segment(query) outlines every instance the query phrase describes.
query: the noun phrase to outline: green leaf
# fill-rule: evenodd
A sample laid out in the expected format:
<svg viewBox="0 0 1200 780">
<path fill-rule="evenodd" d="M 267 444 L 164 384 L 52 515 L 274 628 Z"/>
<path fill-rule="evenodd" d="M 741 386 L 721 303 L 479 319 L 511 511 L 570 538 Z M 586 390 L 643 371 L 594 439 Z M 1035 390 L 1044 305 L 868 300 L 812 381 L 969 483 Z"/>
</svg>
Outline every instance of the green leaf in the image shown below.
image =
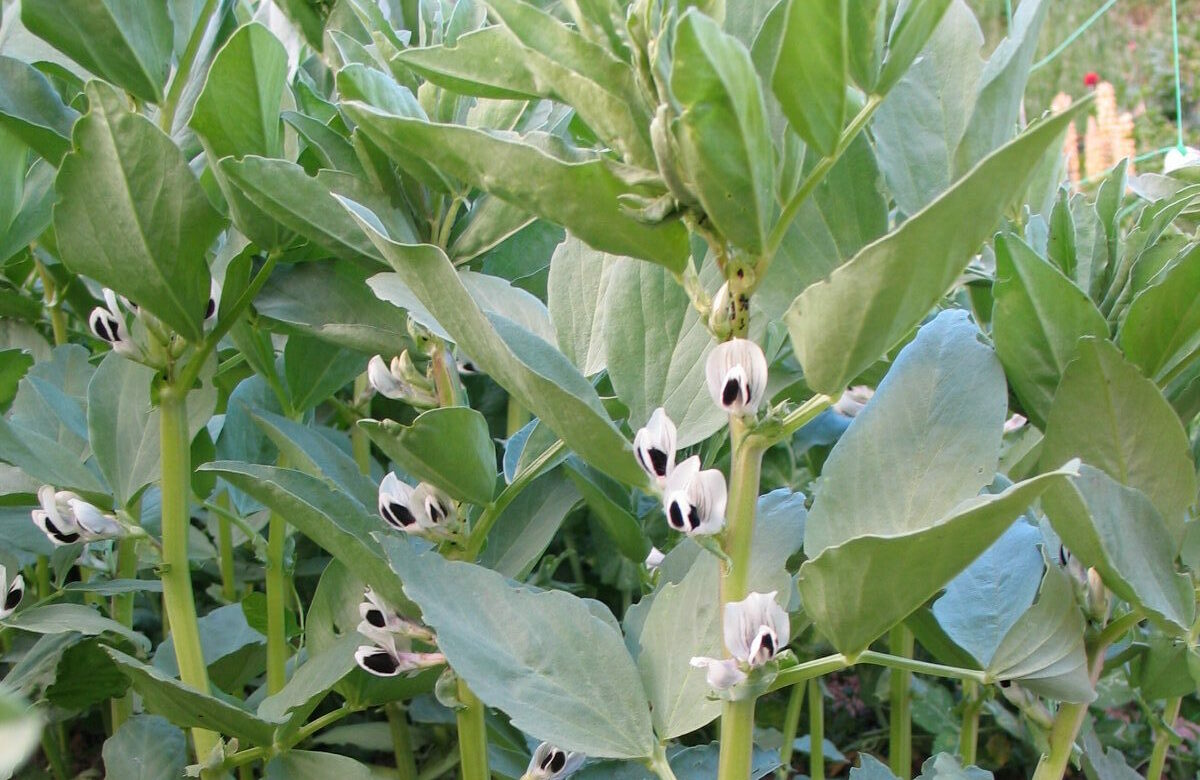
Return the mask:
<svg viewBox="0 0 1200 780">
<path fill-rule="evenodd" d="M 346 756 L 330 753 L 300 750 L 289 750 L 271 760 L 267 765 L 264 780 L 326 780 L 330 778 L 339 778 L 339 780 L 372 780 L 375 776 L 368 766 Z"/>
<path fill-rule="evenodd" d="M 1196 472 L 1190 456 L 1187 436 L 1176 414 L 1151 381 L 1141 376 L 1109 341 L 1088 337 L 1079 341 L 1078 357 L 1067 367 L 1047 419 L 1041 458 L 1043 466 L 1076 456 L 1107 473 L 1120 484 L 1139 490 L 1155 505 L 1176 545 L 1181 538 L 1186 511 L 1196 498 Z"/>
<path fill-rule="evenodd" d="M 288 338 L 284 351 L 284 373 L 292 411 L 296 413 L 302 413 L 314 408 L 352 381 L 363 371 L 364 361 L 361 355 L 305 334 L 294 334 Z"/>
<path fill-rule="evenodd" d="M 62 259 L 73 272 L 87 275 L 136 302 L 193 343 L 200 340 L 211 286 L 205 252 L 221 229 L 223 221 L 210 204 L 178 147 L 147 119 L 126 109 L 124 97 L 98 81 L 88 84 L 89 112 L 75 124 L 74 135 L 75 150 L 64 158 L 55 184 L 60 197 L 54 209 L 54 223 Z"/>
<path fill-rule="evenodd" d="M 349 140 L 340 132 L 329 125 L 309 116 L 293 111 L 282 111 L 281 118 L 295 129 L 307 144 L 307 149 L 319 157 L 321 167 L 361 175 L 365 174 Z"/>
<path fill-rule="evenodd" d="M 805 532 L 805 552 L 811 559 L 827 548 L 864 536 L 897 536 L 922 530 L 977 494 L 994 479 L 1007 407 L 1003 373 L 993 351 L 979 340 L 979 332 L 962 310 L 944 312 L 923 328 L 901 352 L 874 395 L 840 439 L 826 461 Z"/>
<path fill-rule="evenodd" d="M 364 218 L 352 211 L 361 226 L 387 257 L 413 293 L 480 368 L 553 429 L 555 433 L 591 465 L 630 485 L 642 485 L 646 478 L 633 457 L 631 445 L 612 424 L 593 388 L 556 349 L 502 317 L 488 317 L 475 303 L 445 254 L 432 245 L 404 246 L 384 236 Z"/>
<path fill-rule="evenodd" d="M 79 112 L 65 105 L 47 78 L 38 70 L 25 62 L 0 55 L 0 124 L 48 161 L 57 165 L 69 150 L 72 127 L 79 116 Z"/>
<path fill-rule="evenodd" d="M 716 344 L 684 290 L 665 269 L 626 259 L 616 261 L 607 274 L 605 293 L 602 334 L 609 378 L 617 395 L 629 409 L 629 426 L 635 429 L 644 425 L 656 408 L 663 407 L 678 429 L 678 447 L 688 447 L 705 439 L 727 424 L 727 414 L 712 402 L 705 375 L 706 358 Z"/>
<path fill-rule="evenodd" d="M 364 282 L 378 268 L 349 261 L 334 261 L 277 268 L 255 300 L 255 308 L 259 315 L 296 330 L 312 334 L 327 341 L 370 354 L 391 354 L 408 341 L 407 313 L 376 297 Z"/>
<path fill-rule="evenodd" d="M 655 158 L 649 140 L 649 115 L 636 82 L 633 69 L 602 46 L 592 42 L 579 32 L 565 25 L 537 6 L 522 0 L 487 0 L 488 7 L 525 49 L 519 54 L 538 89 L 538 96 L 554 97 L 573 107 L 583 121 L 603 140 L 622 155 L 627 162 L 644 167 L 653 167 Z"/>
<path fill-rule="evenodd" d="M 349 174 L 325 170 L 319 171 L 316 177 L 309 177 L 299 165 L 284 160 L 268 159 L 251 155 L 239 160 L 227 158 L 220 162 L 219 169 L 236 189 L 259 209 L 290 231 L 302 235 L 336 256 L 351 259 L 366 257 L 382 261 L 382 257 L 333 199 L 333 193 L 340 193 L 378 208 L 380 197 L 368 197 L 370 190 L 362 181 Z M 390 208 L 379 210 L 379 217 L 387 220 L 389 229 L 396 229 L 406 241 L 416 240 L 407 219 L 397 217 L 397 209 Z"/>
<path fill-rule="evenodd" d="M 1148 498 L 1137 489 L 1122 485 L 1099 469 L 1084 464 L 1078 476 L 1046 493 L 1042 503 L 1056 533 L 1084 566 L 1096 568 L 1107 586 L 1120 598 L 1140 606 L 1174 633 L 1184 632 L 1191 624 L 1195 608 L 1194 594 L 1188 577 L 1177 572 L 1174 564 L 1178 545 L 1171 529 Z M 1092 419 L 1088 425 L 1101 428 L 1103 420 Z"/>
<path fill-rule="evenodd" d="M 26 762 L 38 746 L 44 725 L 44 718 L 39 712 L 7 688 L 0 688 L 0 730 L 5 736 L 4 748 L 0 753 L 0 776 L 11 775 Z"/>
<path fill-rule="evenodd" d="M 0 234 L 0 259 L 7 260 L 19 252 L 23 251 L 50 227 L 55 196 L 53 185 L 56 172 L 51 163 L 41 160 L 34 163 L 25 177 L 19 203 L 9 225 Z"/>
<path fill-rule="evenodd" d="M 195 107 L 189 124 L 206 142 L 215 160 L 229 155 L 240 157 L 250 154 L 278 158 L 282 153 L 282 136 L 280 130 L 280 105 L 287 79 L 287 53 L 282 45 L 266 27 L 256 22 L 239 27 L 217 53 Z"/>
<path fill-rule="evenodd" d="M 891 348 L 918 323 L 952 284 L 999 220 L 1010 201 L 1021 192 L 1046 150 L 1054 145 L 1075 111 L 1067 111 L 1034 127 L 983 161 L 947 192 L 888 235 L 871 244 L 821 282 L 812 285 L 797 298 L 785 317 L 794 348 L 804 370 L 807 384 L 817 392 L 840 395 L 847 383 Z M 902 290 L 895 288 L 894 279 L 907 280 Z M 958 226 L 947 234 L 946 225 Z"/>
<path fill-rule="evenodd" d="M 964 134 L 977 96 L 978 84 L 984 63 L 979 54 L 985 39 L 974 14 L 964 0 L 953 0 L 922 50 L 922 55 L 888 93 L 872 120 L 872 134 L 878 147 L 880 166 L 898 206 L 906 214 L 913 215 L 946 190 L 955 179 L 954 154 Z"/>
<path fill-rule="evenodd" d="M 288 522 L 357 573 L 389 602 L 398 608 L 407 603 L 399 582 L 388 566 L 374 534 L 387 532 L 386 524 L 349 496 L 332 489 L 321 479 L 289 469 L 223 461 L 203 465 L 200 470 L 215 472 L 235 486 L 287 518 Z"/>
<path fill-rule="evenodd" d="M 655 261 L 673 270 L 681 271 L 689 253 L 686 230 L 676 221 L 647 225 L 627 215 L 617 200 L 632 189 L 601 159 L 560 156 L 511 134 L 450 125 L 441 125 L 407 117 L 390 115 L 353 100 L 343 105 L 343 110 L 358 124 L 358 128 L 394 159 L 417 155 L 456 177 L 564 227 L 599 250 Z"/>
<path fill-rule="evenodd" d="M 768 130 L 765 104 L 760 83 L 747 49 L 711 19 L 692 9 L 682 15 L 677 25 L 671 76 L 671 90 L 684 109 L 672 126 L 682 162 L 709 219 L 729 241 L 753 255 L 762 253 L 774 208 L 774 150 Z"/>
<path fill-rule="evenodd" d="M 342 442 L 346 440 L 345 433 L 303 425 L 284 416 L 255 408 L 251 413 L 255 422 L 277 447 L 292 467 L 314 476 L 326 478 L 365 507 L 373 507 L 377 500 L 377 487 L 373 480 L 362 473 L 350 454 L 339 447 L 333 437 L 341 437 Z"/>
<path fill-rule="evenodd" d="M 25 610 L 6 620 L 6 625 L 12 628 L 39 634 L 54 634 L 68 632 L 75 632 L 90 636 L 111 633 L 127 639 L 143 651 L 150 650 L 150 643 L 146 636 L 100 614 L 96 609 L 79 604 L 60 603 L 46 605 Z"/>
<path fill-rule="evenodd" d="M 595 757 L 642 758 L 652 755 L 655 743 L 645 691 L 620 634 L 608 621 L 597 616 L 584 600 L 561 591 L 537 591 L 509 585 L 499 573 L 465 562 L 452 562 L 435 553 L 418 555 L 405 540 L 389 539 L 384 543 L 396 571 L 404 579 L 406 592 L 421 607 L 425 622 L 437 632 L 439 646 L 453 668 L 485 703 L 507 712 L 516 728 L 568 750 L 578 750 Z"/>
<path fill-rule="evenodd" d="M 328 647 L 314 652 L 310 649 L 310 658 L 298 667 L 283 688 L 260 703 L 257 712 L 259 717 L 269 721 L 280 721 L 286 723 L 280 730 L 285 737 L 299 728 L 330 690 L 356 667 L 354 656 L 358 646 L 367 643 L 361 635 L 353 633 L 344 635 Z"/>
<path fill-rule="evenodd" d="M 903 76 L 925 46 L 950 4 L 953 0 L 911 0 L 895 18 L 889 36 L 887 53 L 874 94 L 885 94 Z"/>
<path fill-rule="evenodd" d="M 1096 697 L 1089 674 L 1084 638 L 1086 622 L 1077 604 L 1073 579 L 1062 569 L 1052 564 L 1046 568 L 1037 602 L 1014 623 L 1004 636 L 985 669 L 990 680 L 1018 680 L 1022 687 L 1040 695 L 1066 702 L 1088 703 Z"/>
<path fill-rule="evenodd" d="M 888 9 L 889 4 L 883 0 L 862 0 L 847 3 L 847 55 L 849 72 L 854 82 L 866 92 L 872 92 L 879 76 L 882 64 Z"/>
<path fill-rule="evenodd" d="M 106 492 L 100 479 L 82 463 L 78 453 L 37 432 L 14 425 L 4 418 L 0 418 L 0 451 L 3 455 L 3 460 L 19 468 L 31 477 L 43 483 L 54 485 L 57 489 L 73 489 L 85 492 L 100 493 Z"/>
<path fill-rule="evenodd" d="M 1034 602 L 1044 564 L 1039 547 L 1042 537 L 1037 528 L 1029 523 L 1017 521 L 999 539 L 948 584 L 943 595 L 932 604 L 932 613 L 951 640 L 969 653 L 980 664 L 986 665 L 991 662 L 1005 636 Z"/>
<path fill-rule="evenodd" d="M 277 5 L 290 20 L 302 33 L 305 41 L 315 50 L 319 52 L 323 50 L 324 43 L 323 39 L 326 21 L 333 6 L 317 4 L 309 0 L 281 0 Z"/>
<path fill-rule="evenodd" d="M 68 711 L 86 710 L 96 705 L 124 696 L 129 687 L 129 681 L 108 656 L 99 640 L 91 640 L 69 646 L 57 664 L 54 682 L 45 689 L 45 697 L 53 705 Z"/>
<path fill-rule="evenodd" d="M 108 654 L 131 680 L 134 688 L 142 698 L 146 710 L 162 716 L 180 728 L 205 728 L 259 746 L 269 746 L 273 744 L 276 723 L 264 720 L 237 706 L 201 692 L 132 657 L 108 647 Z"/>
<path fill-rule="evenodd" d="M 183 777 L 187 763 L 187 741 L 184 732 L 165 719 L 155 715 L 138 715 L 124 723 L 104 744 L 102 751 L 106 777 L 127 780 L 160 780 Z"/>
<path fill-rule="evenodd" d="M 496 455 L 486 419 L 478 410 L 459 406 L 428 410 L 418 415 L 411 425 L 405 426 L 390 420 L 363 420 L 358 423 L 382 451 L 404 471 L 420 480 L 428 482 L 443 490 L 453 498 L 483 505 L 492 501 L 496 479 Z"/>
<path fill-rule="evenodd" d="M 573 462 L 569 459 L 565 467 L 566 473 L 584 499 L 600 526 L 624 556 L 635 563 L 642 563 L 650 552 L 651 544 L 638 520 L 631 512 L 629 496 L 617 485 L 607 478 L 577 461 Z"/>
<path fill-rule="evenodd" d="M 592 249 L 569 233 L 564 241 L 555 249 L 549 270 L 547 304 L 556 335 L 557 347 L 587 376 L 593 376 L 606 368 L 606 352 L 605 323 L 608 307 L 606 303 L 613 270 L 621 258 Z"/>
<path fill-rule="evenodd" d="M 170 68 L 173 42 L 173 28 L 167 4 L 134 0 L 23 0 L 21 7 L 21 21 L 27 29 L 93 73 L 120 86 L 142 100 L 154 103 L 161 99 Z"/>
<path fill-rule="evenodd" d="M 964 135 L 955 155 L 955 172 L 965 172 L 992 151 L 1007 141 L 1015 134 L 1027 82 L 1043 23 L 1050 6 L 1048 0 L 1031 0 L 1016 7 L 1009 34 L 994 51 L 981 75 L 978 96 Z"/>
<path fill-rule="evenodd" d="M 1190 251 L 1176 264 L 1165 270 L 1157 283 L 1141 291 L 1130 305 L 1119 332 L 1119 343 L 1129 361 L 1138 366 L 1145 375 L 1160 382 L 1170 375 L 1178 373 L 1184 365 L 1194 359 L 1200 347 L 1200 251 Z"/>
<path fill-rule="evenodd" d="M 394 59 L 430 82 L 457 94 L 484 98 L 516 100 L 531 99 L 540 96 L 541 92 L 537 83 L 524 61 L 524 48 L 512 33 L 504 26 L 492 26 L 460 36 L 452 46 L 443 45 L 404 49 Z"/>
<path fill-rule="evenodd" d="M 69 583 L 63 589 L 67 591 L 76 592 L 94 593 L 103 596 L 110 596 L 128 593 L 144 592 L 159 593 L 163 592 L 162 580 L 122 579 L 103 580 L 99 579 L 93 579 L 86 582 L 77 581 Z"/>
<path fill-rule="evenodd" d="M 1044 427 L 1057 388 L 1068 365 L 1076 356 L 1079 339 L 1084 336 L 1107 337 L 1109 328 L 1103 316 L 1085 293 L 1020 239 L 1000 235 L 995 241 L 996 281 L 993 287 L 994 303 L 992 314 L 994 342 L 1006 374 L 1027 415 L 1040 427 Z"/>
<path fill-rule="evenodd" d="M 487 539 L 487 544 L 478 562 L 507 576 L 521 581 L 536 563 L 557 533 L 567 515 L 580 501 L 579 491 L 561 470 L 555 470 L 539 477 L 522 490 L 501 513 Z"/>
<path fill-rule="evenodd" d="M 112 488 L 115 501 L 125 507 L 143 487 L 157 480 L 160 473 L 159 413 L 151 401 L 151 387 L 157 372 L 153 369 L 126 359 L 111 351 L 100 364 L 88 386 L 88 421 L 89 437 L 97 464 Z"/>
<path fill-rule="evenodd" d="M 845 120 L 847 75 L 849 64 L 848 5 L 871 6 L 864 0 L 819 0 L 815 2 L 788 0 L 783 35 L 772 79 L 772 89 L 791 125 L 807 144 L 823 155 L 830 155 L 836 147 Z M 856 16 L 863 12 L 856 9 Z"/>
</svg>

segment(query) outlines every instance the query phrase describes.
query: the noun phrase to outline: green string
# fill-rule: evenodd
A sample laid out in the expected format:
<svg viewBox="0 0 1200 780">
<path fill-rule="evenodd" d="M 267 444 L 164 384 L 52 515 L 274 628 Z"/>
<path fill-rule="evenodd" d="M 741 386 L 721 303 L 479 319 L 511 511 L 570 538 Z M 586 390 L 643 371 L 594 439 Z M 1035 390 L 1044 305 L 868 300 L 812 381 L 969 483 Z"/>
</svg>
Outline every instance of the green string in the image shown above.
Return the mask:
<svg viewBox="0 0 1200 780">
<path fill-rule="evenodd" d="M 1012 0 L 1005 0 L 1005 4 L 1007 21 L 1010 31 L 1012 27 L 1013 17 L 1013 13 Z"/>
<path fill-rule="evenodd" d="M 1180 50 L 1178 30 L 1178 23 L 1177 0 L 1171 0 L 1175 88 L 1175 96 L 1177 119 L 1177 148 L 1180 153 L 1185 153 L 1180 68 Z"/>
<path fill-rule="evenodd" d="M 1044 66 L 1056 58 L 1109 10 L 1116 4 L 1117 0 L 1107 0 L 1108 1 L 1094 13 L 1078 28 L 1048 54 L 1031 67 L 1031 72 Z"/>
</svg>

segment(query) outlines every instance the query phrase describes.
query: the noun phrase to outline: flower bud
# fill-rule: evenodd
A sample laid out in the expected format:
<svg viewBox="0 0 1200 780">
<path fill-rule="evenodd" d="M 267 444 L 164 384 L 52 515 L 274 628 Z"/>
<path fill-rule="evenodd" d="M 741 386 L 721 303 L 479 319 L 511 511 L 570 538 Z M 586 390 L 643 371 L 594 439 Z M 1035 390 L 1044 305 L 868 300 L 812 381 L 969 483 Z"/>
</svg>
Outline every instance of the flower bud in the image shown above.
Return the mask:
<svg viewBox="0 0 1200 780">
<path fill-rule="evenodd" d="M 375 355 L 370 360 L 367 368 L 368 380 L 371 386 L 379 393 L 389 398 L 404 400 L 411 394 L 411 389 L 405 381 L 397 374 L 391 371 L 380 355 Z M 392 363 L 395 365 L 395 358 Z"/>
<path fill-rule="evenodd" d="M 710 535 L 718 532 L 724 527 L 727 498 L 727 489 L 724 476 L 719 470 L 713 469 L 701 471 L 699 456 L 692 456 L 674 468 L 667 478 L 664 491 L 664 510 L 671 528 L 689 535 Z"/>
<path fill-rule="evenodd" d="M 453 533 L 456 529 L 458 522 L 457 507 L 447 495 L 432 485 L 421 482 L 413 492 L 412 499 L 418 523 L 426 533 L 437 536 Z"/>
<path fill-rule="evenodd" d="M 647 570 L 652 573 L 657 570 L 665 559 L 665 555 L 656 547 L 652 547 L 651 551 L 649 552 L 644 561 L 644 565 Z"/>
<path fill-rule="evenodd" d="M 114 351 L 130 359 L 142 360 L 142 351 L 132 339 L 116 295 L 111 289 L 104 288 L 102 293 L 107 306 L 94 308 L 89 315 L 88 320 L 89 328 L 96 337 L 110 344 Z"/>
<path fill-rule="evenodd" d="M 18 573 L 9 581 L 6 568 L 0 563 L 0 619 L 6 618 L 12 614 L 20 603 L 23 597 L 25 589 L 25 583 L 22 575 Z"/>
<path fill-rule="evenodd" d="M 387 646 L 371 645 L 360 646 L 356 651 L 355 660 L 358 666 L 373 675 L 383 677 L 393 677 L 403 673 L 416 671 L 446 664 L 446 658 L 440 653 L 419 653 L 398 650 L 392 643 Z"/>
<path fill-rule="evenodd" d="M 563 780 L 580 769 L 587 758 L 584 754 L 577 752 L 567 752 L 544 741 L 536 748 L 522 780 Z"/>
<path fill-rule="evenodd" d="M 677 428 L 660 406 L 652 414 L 645 427 L 639 429 L 634 438 L 635 455 L 643 470 L 660 485 L 664 483 L 674 466 L 676 450 Z"/>
<path fill-rule="evenodd" d="M 706 366 L 707 385 L 714 402 L 732 415 L 755 415 L 766 391 L 768 370 L 764 354 L 758 344 L 746 339 L 734 338 L 719 345 L 708 355 Z"/>
<path fill-rule="evenodd" d="M 851 418 L 855 417 L 862 411 L 873 396 L 874 392 L 873 388 L 863 385 L 858 385 L 846 389 L 832 407 L 838 413 Z"/>
</svg>

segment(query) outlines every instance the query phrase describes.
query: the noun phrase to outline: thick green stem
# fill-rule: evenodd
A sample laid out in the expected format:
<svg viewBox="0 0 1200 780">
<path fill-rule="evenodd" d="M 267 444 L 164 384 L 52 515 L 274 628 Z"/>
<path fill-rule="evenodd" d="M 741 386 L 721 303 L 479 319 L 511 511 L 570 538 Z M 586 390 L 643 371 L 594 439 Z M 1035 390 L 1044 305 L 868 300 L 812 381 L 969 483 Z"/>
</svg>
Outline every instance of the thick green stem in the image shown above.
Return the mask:
<svg viewBox="0 0 1200 780">
<path fill-rule="evenodd" d="M 458 698 L 463 706 L 457 713 L 458 738 L 461 763 L 460 780 L 488 780 L 489 775 L 484 705 L 469 688 L 461 677 L 458 681 Z"/>
<path fill-rule="evenodd" d="M 1056 713 L 1049 741 L 1050 752 L 1042 756 L 1033 775 L 1033 780 L 1060 780 L 1064 775 L 1072 753 L 1075 737 L 1087 714 L 1087 704 L 1061 704 Z"/>
<path fill-rule="evenodd" d="M 188 558 L 189 504 L 191 471 L 190 456 L 190 440 L 186 407 L 187 389 L 167 385 L 160 392 L 162 557 L 161 576 L 165 608 L 172 634 L 177 663 L 183 683 L 205 694 L 209 694 L 209 682 L 199 634 Z M 192 731 L 197 760 L 201 763 L 207 760 L 218 740 L 217 733 L 197 728 Z"/>
<path fill-rule="evenodd" d="M 964 707 L 959 745 L 959 751 L 962 766 L 970 766 L 976 762 L 979 724 L 982 704 L 978 683 L 974 681 L 963 681 Z"/>
<path fill-rule="evenodd" d="M 824 699 L 819 679 L 813 678 L 807 683 L 809 700 L 810 746 L 810 780 L 824 780 L 825 775 L 824 766 Z"/>
<path fill-rule="evenodd" d="M 720 780 L 747 780 L 750 775 L 752 764 L 755 699 L 748 698 L 738 701 L 725 702 L 723 706 L 720 728 L 720 752 L 718 776 Z"/>
<path fill-rule="evenodd" d="M 366 475 L 370 476 L 370 440 L 365 429 L 351 422 L 350 429 L 351 447 L 354 460 L 360 472 Z M 364 373 L 356 378 L 353 388 L 354 400 L 356 407 L 355 411 L 360 417 L 369 411 L 369 399 L 359 406 L 360 400 L 366 397 L 369 384 L 368 376 Z"/>
<path fill-rule="evenodd" d="M 1159 780 L 1165 767 L 1172 735 L 1172 731 L 1175 722 L 1178 718 L 1182 701 L 1181 697 L 1174 697 L 1166 702 L 1163 715 L 1164 726 L 1159 729 L 1145 776 L 1146 780 Z"/>
<path fill-rule="evenodd" d="M 398 780 L 416 780 L 417 770 L 407 715 L 402 704 L 394 702 L 386 705 L 385 710 L 389 725 L 393 743 L 393 750 L 395 759 L 396 773 Z"/>
<path fill-rule="evenodd" d="M 763 450 L 748 439 L 747 423 L 740 417 L 731 415 L 730 426 L 733 454 L 730 478 L 725 549 L 729 562 L 722 566 L 720 592 L 722 605 L 744 599 L 746 595 Z M 753 745 L 754 699 L 743 700 L 723 705 L 719 770 L 719 780 L 745 780 L 749 776 Z"/>
<path fill-rule="evenodd" d="M 912 761 L 911 670 L 893 667 L 890 674 L 890 713 L 889 762 L 892 773 L 902 780 L 910 778 Z M 891 630 L 889 641 L 891 655 L 906 659 L 912 657 L 914 650 L 914 635 L 905 625 L 899 624 Z"/>
<path fill-rule="evenodd" d="M 286 637 L 285 618 L 285 607 L 288 588 L 284 560 L 287 535 L 287 523 L 282 515 L 272 511 L 269 518 L 267 558 L 265 569 L 265 582 L 267 613 L 267 689 L 269 694 L 280 692 L 286 683 L 286 666 L 289 653 Z"/>
<path fill-rule="evenodd" d="M 794 686 L 791 691 L 783 725 L 783 740 L 780 751 L 780 758 L 781 766 L 777 773 L 778 780 L 787 780 L 791 774 L 791 765 L 795 741 L 803 708 L 805 693 L 805 689 L 800 686 Z"/>
<path fill-rule="evenodd" d="M 212 512 L 216 517 L 218 529 L 219 563 L 222 582 L 222 596 L 226 602 L 231 603 L 237 599 L 232 532 L 232 524 L 227 515 L 219 512 Z M 222 491 L 216 498 L 216 504 L 228 511 L 230 501 L 228 491 Z"/>
<path fill-rule="evenodd" d="M 122 538 L 117 546 L 117 579 L 132 579 L 136 577 L 138 566 L 137 540 L 132 538 Z M 127 627 L 133 627 L 134 592 L 113 595 L 111 606 L 111 615 L 113 620 Z M 132 692 L 111 700 L 111 728 L 114 733 L 132 714 Z"/>
</svg>

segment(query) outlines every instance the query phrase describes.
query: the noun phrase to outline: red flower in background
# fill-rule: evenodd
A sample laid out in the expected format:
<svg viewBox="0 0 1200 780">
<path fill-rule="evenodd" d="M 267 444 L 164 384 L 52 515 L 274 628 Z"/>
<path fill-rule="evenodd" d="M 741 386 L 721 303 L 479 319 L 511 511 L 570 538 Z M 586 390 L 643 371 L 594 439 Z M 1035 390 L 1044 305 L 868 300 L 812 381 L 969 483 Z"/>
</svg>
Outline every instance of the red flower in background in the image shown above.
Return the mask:
<svg viewBox="0 0 1200 780">
<path fill-rule="evenodd" d="M 1099 83 L 1100 79 L 1099 75 L 1094 71 L 1089 71 L 1084 77 L 1084 83 L 1086 87 L 1094 87 Z"/>
</svg>

